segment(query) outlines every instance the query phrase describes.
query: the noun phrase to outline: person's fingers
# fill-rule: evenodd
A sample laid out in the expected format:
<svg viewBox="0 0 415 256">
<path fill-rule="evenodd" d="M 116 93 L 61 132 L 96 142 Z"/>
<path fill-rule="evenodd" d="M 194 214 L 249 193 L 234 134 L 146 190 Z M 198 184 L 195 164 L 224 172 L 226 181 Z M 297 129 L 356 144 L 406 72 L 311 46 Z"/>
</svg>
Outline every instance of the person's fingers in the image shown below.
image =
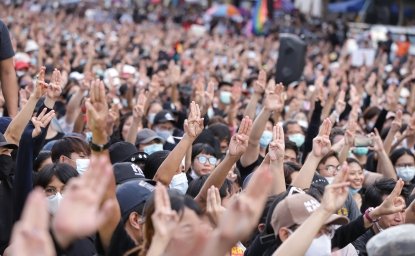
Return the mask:
<svg viewBox="0 0 415 256">
<path fill-rule="evenodd" d="M 349 168 L 347 162 L 344 162 L 341 167 L 340 171 L 337 174 L 334 179 L 334 183 L 338 184 L 339 183 L 345 182 L 347 179 Z"/>
<path fill-rule="evenodd" d="M 333 189 L 334 190 L 342 188 L 347 188 L 350 184 L 350 182 L 341 182 L 339 183 L 333 183 L 329 185 L 328 186 L 329 189 Z"/>
<path fill-rule="evenodd" d="M 43 190 L 39 188 L 35 188 L 29 195 L 28 199 L 26 201 L 23 211 L 22 215 L 21 220 L 24 224 L 29 226 L 35 230 L 47 230 L 49 223 L 49 214 L 47 209 L 47 205 L 44 194 Z"/>
<path fill-rule="evenodd" d="M 97 222 L 97 226 L 98 230 L 103 225 L 108 222 L 107 221 L 113 214 L 113 209 L 115 205 L 116 204 L 115 199 L 107 199 L 102 205 L 100 209 L 98 209 L 97 213 L 96 224 Z"/>
<path fill-rule="evenodd" d="M 196 108 L 195 117 L 196 119 L 200 119 L 201 115 L 201 113 L 199 105 L 195 103 L 195 110 Z"/>
<path fill-rule="evenodd" d="M 89 95 L 91 103 L 95 103 L 96 101 L 95 85 L 96 84 L 95 81 L 96 80 L 91 81 L 90 88 L 90 90 Z"/>
<path fill-rule="evenodd" d="M 277 125 L 274 125 L 272 133 L 273 134 L 272 137 L 272 141 L 274 141 L 279 139 L 278 133 L 277 129 L 278 131 L 278 129 Z"/>
<path fill-rule="evenodd" d="M 281 124 L 277 124 L 278 126 L 278 130 L 279 138 L 284 144 L 285 146 L 284 134 L 284 130 Z"/>
<path fill-rule="evenodd" d="M 161 190 L 162 189 L 161 186 L 163 186 L 159 183 L 157 183 L 154 192 L 154 198 L 155 210 L 156 212 L 160 212 L 163 208 L 164 207 L 163 202 L 163 200 Z"/>
<path fill-rule="evenodd" d="M 94 84 L 94 88 L 95 98 L 96 102 L 101 102 L 100 96 L 99 85 L 99 79 L 96 79 Z"/>
<path fill-rule="evenodd" d="M 245 131 L 245 127 L 247 124 L 247 119 L 245 116 L 242 120 L 237 134 L 243 134 Z"/>
<path fill-rule="evenodd" d="M 46 127 L 56 115 L 57 114 L 53 111 L 52 111 L 48 113 L 47 117 L 43 122 L 43 126 Z"/>
<path fill-rule="evenodd" d="M 245 130 L 245 133 L 243 133 L 247 136 L 249 136 L 251 132 L 253 124 L 252 120 L 247 116 L 246 119 L 247 117 L 247 122 Z"/>
<path fill-rule="evenodd" d="M 99 85 L 98 87 L 99 93 L 100 99 L 99 97 L 100 102 L 106 104 L 105 86 L 103 82 L 104 81 L 98 80 Z"/>
<path fill-rule="evenodd" d="M 206 207 L 206 211 L 209 213 L 212 212 L 213 208 L 212 210 L 213 206 L 212 201 L 213 201 L 212 196 L 212 188 L 211 186 L 208 190 L 207 197 Z"/>
<path fill-rule="evenodd" d="M 43 118 L 47 110 L 47 108 L 44 108 L 38 116 L 37 119 L 40 120 Z"/>
<path fill-rule="evenodd" d="M 393 190 L 390 195 L 393 198 L 398 197 L 400 195 L 404 185 L 404 183 L 402 179 L 399 179 L 396 183 L 396 184 Z"/>
<path fill-rule="evenodd" d="M 170 210 L 171 208 L 171 204 L 170 200 L 166 187 L 160 184 L 161 188 L 160 186 L 161 197 L 162 195 L 162 201 L 164 209 L 166 209 Z"/>
<path fill-rule="evenodd" d="M 218 188 L 214 187 L 214 191 L 215 201 L 217 206 L 221 206 L 221 199 L 220 195 L 219 190 Z"/>
</svg>

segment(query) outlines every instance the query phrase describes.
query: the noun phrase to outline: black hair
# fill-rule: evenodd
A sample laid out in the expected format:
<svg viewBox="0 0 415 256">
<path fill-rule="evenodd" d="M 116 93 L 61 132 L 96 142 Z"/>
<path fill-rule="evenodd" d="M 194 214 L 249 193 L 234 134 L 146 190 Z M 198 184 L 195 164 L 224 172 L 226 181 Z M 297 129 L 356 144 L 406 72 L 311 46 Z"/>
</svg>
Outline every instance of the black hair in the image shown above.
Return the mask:
<svg viewBox="0 0 415 256">
<path fill-rule="evenodd" d="M 211 130 L 205 129 L 204 129 L 201 134 L 197 137 L 193 144 L 193 145 L 200 144 L 207 144 L 211 146 L 214 150 L 215 152 L 216 153 L 212 155 L 218 156 L 221 155 L 220 143 Z"/>
<path fill-rule="evenodd" d="M 51 151 L 41 151 L 35 159 L 34 161 L 34 165 L 33 167 L 35 172 L 38 172 L 42 163 L 50 157 L 51 157 Z"/>
<path fill-rule="evenodd" d="M 123 127 L 126 122 L 128 119 L 128 118 L 132 116 L 132 112 L 129 112 L 121 116 L 119 126 L 118 125 L 119 138 L 122 140 L 126 140 L 126 138 L 123 138 L 122 133 Z"/>
<path fill-rule="evenodd" d="M 372 185 L 368 187 L 367 187 L 365 195 L 363 197 L 361 209 L 361 212 L 365 212 L 368 208 L 372 207 L 376 207 L 380 205 L 384 200 L 383 196 L 388 196 L 393 190 L 396 184 L 396 180 L 384 178 L 377 181 Z M 407 186 L 404 186 L 400 194 L 404 199 L 406 201 L 407 201 L 409 194 L 409 192 Z"/>
<path fill-rule="evenodd" d="M 167 157 L 171 151 L 167 150 L 162 150 L 164 151 L 159 151 L 155 152 L 148 156 L 147 160 L 146 161 L 145 166 L 143 171 L 146 178 L 149 179 L 153 179 L 158 169 L 161 165 L 162 163 Z"/>
<path fill-rule="evenodd" d="M 287 139 L 285 141 L 285 150 L 293 150 L 295 153 L 298 158 L 299 152 L 299 150 L 296 144 L 293 142 Z"/>
<path fill-rule="evenodd" d="M 209 176 L 210 175 L 203 175 L 198 178 L 191 181 L 187 190 L 186 194 L 194 198 L 198 195 Z M 231 193 L 232 186 L 232 182 L 230 180 L 226 179 L 222 185 L 219 189 L 219 193 L 222 200 L 224 198 Z"/>
<path fill-rule="evenodd" d="M 219 141 L 225 140 L 229 143 L 231 136 L 228 126 L 222 123 L 217 123 L 210 125 L 208 128 Z"/>
<path fill-rule="evenodd" d="M 356 163 L 357 164 L 363 169 L 362 165 L 360 163 L 357 159 L 353 158 L 347 158 L 346 160 L 347 164 Z"/>
<path fill-rule="evenodd" d="M 338 155 L 337 152 L 336 152 L 332 150 L 328 152 L 320 161 L 318 165 L 323 164 L 325 164 L 327 160 L 331 157 L 336 157 L 334 158 L 338 159 Z"/>
<path fill-rule="evenodd" d="M 329 138 L 331 143 L 333 144 L 334 138 L 339 135 L 344 135 L 345 133 L 345 132 L 342 128 L 338 127 L 334 127 L 331 132 Z"/>
<path fill-rule="evenodd" d="M 52 162 L 56 163 L 57 161 L 58 163 L 60 156 L 65 156 L 69 158 L 72 153 L 84 153 L 84 154 L 89 156 L 91 153 L 90 147 L 89 147 L 88 143 L 80 138 L 71 136 L 73 137 L 65 137 L 57 141 L 53 146 L 51 150 L 51 154 Z"/>
<path fill-rule="evenodd" d="M 398 148 L 393 151 L 392 152 L 390 155 L 390 159 L 393 165 L 395 165 L 399 158 L 403 156 L 404 155 L 408 155 L 415 159 L 415 155 L 407 148 L 401 147 L 403 148 Z"/>
<path fill-rule="evenodd" d="M 299 172 L 301 168 L 301 165 L 297 164 L 298 163 L 287 161 L 289 162 L 285 162 L 283 167 L 284 169 L 284 173 L 285 181 L 286 185 L 288 185 L 292 183 L 291 174 L 295 172 Z"/>
<path fill-rule="evenodd" d="M 197 143 L 192 146 L 192 152 L 191 161 L 193 162 L 196 156 L 202 153 L 209 155 L 211 155 L 217 157 L 216 151 L 215 150 L 211 145 L 204 143 Z"/>
<path fill-rule="evenodd" d="M 43 188 L 46 188 L 51 181 L 53 177 L 55 177 L 59 179 L 63 184 L 66 184 L 71 178 L 79 176 L 79 175 L 75 168 L 70 165 L 63 163 L 55 163 L 53 164 L 49 164 L 44 167 L 39 171 L 34 180 L 34 186 L 39 186 Z"/>
<path fill-rule="evenodd" d="M 292 120 L 286 120 L 288 121 L 284 122 L 283 126 L 284 134 L 287 134 L 288 132 L 288 126 L 291 125 L 299 125 L 301 129 L 303 132 L 304 134 L 304 128 L 300 126 L 297 120 L 296 120 L 290 119 Z"/>
</svg>

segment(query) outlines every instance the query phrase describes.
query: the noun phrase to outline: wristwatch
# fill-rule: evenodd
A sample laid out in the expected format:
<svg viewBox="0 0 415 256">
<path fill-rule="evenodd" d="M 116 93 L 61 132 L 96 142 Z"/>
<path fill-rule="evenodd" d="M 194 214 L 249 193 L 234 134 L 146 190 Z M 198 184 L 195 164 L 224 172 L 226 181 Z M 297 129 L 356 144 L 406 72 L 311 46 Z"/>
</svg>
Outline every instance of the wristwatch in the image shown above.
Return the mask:
<svg viewBox="0 0 415 256">
<path fill-rule="evenodd" d="M 101 152 L 109 148 L 110 146 L 110 142 L 107 143 L 103 145 L 97 144 L 96 144 L 91 141 L 90 144 L 91 151 L 92 150 L 96 152 Z"/>
<path fill-rule="evenodd" d="M 370 207 L 365 211 L 364 215 L 366 218 L 367 219 L 372 223 L 378 222 L 380 219 L 380 217 L 379 217 L 376 219 L 372 219 L 369 214 L 371 212 L 375 209 L 374 207 Z"/>
</svg>

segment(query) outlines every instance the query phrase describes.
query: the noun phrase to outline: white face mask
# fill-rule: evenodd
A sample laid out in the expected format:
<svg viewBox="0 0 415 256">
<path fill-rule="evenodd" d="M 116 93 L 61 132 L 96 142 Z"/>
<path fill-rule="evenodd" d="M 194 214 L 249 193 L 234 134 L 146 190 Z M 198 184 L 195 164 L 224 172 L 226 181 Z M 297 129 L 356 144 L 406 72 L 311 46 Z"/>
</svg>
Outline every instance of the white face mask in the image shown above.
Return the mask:
<svg viewBox="0 0 415 256">
<path fill-rule="evenodd" d="M 413 166 L 407 166 L 405 167 L 397 167 L 396 170 L 397 174 L 400 179 L 401 177 L 403 181 L 408 182 L 412 180 L 414 178 L 415 174 L 415 167 Z"/>
<path fill-rule="evenodd" d="M 83 175 L 85 171 L 89 168 L 90 163 L 90 159 L 76 159 L 76 168 L 77 172 L 81 175 Z"/>
<path fill-rule="evenodd" d="M 322 256 L 330 256 L 331 254 L 331 240 L 329 236 L 324 234 L 317 238 L 314 238 L 310 246 L 307 251 L 306 250 L 305 256 L 313 256 L 317 255 Z"/>
<path fill-rule="evenodd" d="M 327 183 L 332 184 L 334 180 L 334 177 L 325 177 L 325 179 L 329 182 Z"/>
<path fill-rule="evenodd" d="M 149 113 L 147 117 L 147 121 L 151 124 L 153 124 L 155 116 L 156 116 L 156 113 Z"/>
<path fill-rule="evenodd" d="M 143 151 L 149 155 L 150 155 L 155 152 L 160 151 L 164 150 L 163 149 L 163 144 L 154 143 L 156 144 L 152 144 L 144 147 L 143 150 Z"/>
<path fill-rule="evenodd" d="M 186 174 L 183 172 L 182 172 L 179 174 L 174 175 L 171 182 L 169 186 L 170 188 L 179 190 L 183 195 L 186 194 L 188 187 L 188 182 Z"/>
<path fill-rule="evenodd" d="M 53 216 L 55 214 L 63 197 L 62 196 L 59 192 L 54 195 L 52 195 L 47 197 L 48 201 L 48 206 L 49 214 L 50 212 Z"/>
<path fill-rule="evenodd" d="M 232 93 L 230 92 L 225 91 L 221 91 L 220 94 L 220 100 L 223 104 L 227 105 L 231 103 L 231 99 Z"/>
</svg>

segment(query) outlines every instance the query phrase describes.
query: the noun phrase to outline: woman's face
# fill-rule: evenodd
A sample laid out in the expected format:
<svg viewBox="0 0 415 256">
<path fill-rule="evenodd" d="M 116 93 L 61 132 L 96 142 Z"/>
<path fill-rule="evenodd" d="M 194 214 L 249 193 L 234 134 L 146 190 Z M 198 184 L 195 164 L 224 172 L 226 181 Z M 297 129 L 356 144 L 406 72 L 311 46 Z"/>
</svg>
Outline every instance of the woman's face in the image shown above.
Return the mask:
<svg viewBox="0 0 415 256">
<path fill-rule="evenodd" d="M 45 192 L 46 196 L 52 196 L 56 194 L 57 193 L 62 193 L 64 189 L 65 184 L 60 181 L 56 176 L 53 176 L 51 180 L 47 186 L 46 185 Z"/>
<path fill-rule="evenodd" d="M 398 159 L 395 164 L 395 168 L 402 167 L 415 166 L 415 161 L 413 157 L 407 154 L 405 154 L 398 158 Z"/>
<path fill-rule="evenodd" d="M 164 255 L 192 255 L 195 251 L 195 247 L 198 241 L 202 238 L 207 239 L 211 233 L 212 229 L 208 222 L 199 217 L 194 211 L 186 207 L 184 210 L 178 225 L 174 231 L 171 239 L 165 251 L 167 253 Z"/>
<path fill-rule="evenodd" d="M 204 175 L 209 174 L 212 172 L 216 165 L 217 159 L 213 156 L 208 154 L 202 153 L 201 153 L 197 155 L 193 161 L 192 165 L 193 169 L 197 175 L 201 176 Z"/>
<path fill-rule="evenodd" d="M 358 189 L 362 188 L 364 179 L 364 174 L 363 170 L 359 164 L 353 162 L 348 165 L 349 169 L 348 176 L 348 182 L 350 182 L 350 187 L 354 189 Z"/>
<path fill-rule="evenodd" d="M 320 164 L 318 167 L 319 173 L 324 177 L 334 177 L 337 173 L 339 166 L 339 162 L 337 158 L 333 156 L 332 156 L 328 158 L 324 164 Z"/>
</svg>

